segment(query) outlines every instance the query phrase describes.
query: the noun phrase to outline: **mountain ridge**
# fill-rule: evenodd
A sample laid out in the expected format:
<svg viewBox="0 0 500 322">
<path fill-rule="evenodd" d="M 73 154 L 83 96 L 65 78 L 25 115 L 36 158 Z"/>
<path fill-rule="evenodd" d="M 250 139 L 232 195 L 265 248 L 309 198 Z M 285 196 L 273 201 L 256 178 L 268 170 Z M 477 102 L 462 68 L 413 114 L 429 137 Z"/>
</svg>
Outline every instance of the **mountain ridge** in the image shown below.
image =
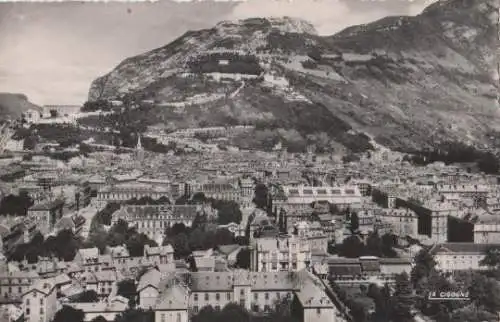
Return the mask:
<svg viewBox="0 0 500 322">
<path fill-rule="evenodd" d="M 34 109 L 40 112 L 43 111 L 41 107 L 29 101 L 28 97 L 24 94 L 18 93 L 0 93 L 0 120 L 4 120 L 9 118 L 13 119 L 17 119 L 21 118 L 22 114 L 30 109 Z"/>
<path fill-rule="evenodd" d="M 362 140 L 362 147 L 369 147 L 366 133 L 380 143 L 392 148 L 431 147 L 446 141 L 455 141 L 487 147 L 500 131 L 498 98 L 498 28 L 498 0 L 477 2 L 470 0 L 448 0 L 432 4 L 416 17 L 387 17 L 365 25 L 349 27 L 332 36 L 319 36 L 309 23 L 291 18 L 252 18 L 237 22 L 222 22 L 210 29 L 188 32 L 167 45 L 125 60 L 111 72 L 93 82 L 89 91 L 89 100 L 108 99 L 131 95 L 140 100 L 154 101 L 155 107 L 140 115 L 147 126 L 157 122 L 168 123 L 175 127 L 197 126 L 201 124 L 222 125 L 226 122 L 241 124 L 263 124 L 261 131 L 269 130 L 273 141 L 292 137 L 297 141 L 357 150 L 356 140 Z M 320 125 L 310 127 L 307 122 Z"/>
</svg>

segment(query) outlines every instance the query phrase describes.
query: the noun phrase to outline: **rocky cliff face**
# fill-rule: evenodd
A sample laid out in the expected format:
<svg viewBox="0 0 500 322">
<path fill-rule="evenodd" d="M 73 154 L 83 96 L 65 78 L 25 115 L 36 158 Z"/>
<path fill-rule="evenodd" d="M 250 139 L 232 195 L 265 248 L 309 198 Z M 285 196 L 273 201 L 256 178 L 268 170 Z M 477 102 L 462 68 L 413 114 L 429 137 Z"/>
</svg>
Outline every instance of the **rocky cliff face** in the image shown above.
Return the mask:
<svg viewBox="0 0 500 322">
<path fill-rule="evenodd" d="M 128 93 L 140 100 L 153 100 L 156 106 L 142 115 L 146 123 L 164 122 L 180 126 L 237 123 L 257 123 L 272 128 L 279 133 L 307 140 L 327 137 L 331 142 L 352 149 L 359 149 L 360 133 L 367 133 L 380 143 L 393 148 L 421 148 L 447 141 L 458 141 L 488 146 L 500 130 L 500 111 L 498 101 L 498 0 L 447 0 L 430 5 L 421 15 L 414 17 L 390 17 L 365 25 L 351 27 L 333 36 L 320 37 L 309 23 L 292 18 L 274 19 L 258 18 L 235 22 L 221 22 L 212 29 L 188 32 L 167 46 L 125 60 L 110 73 L 94 81 L 90 89 L 89 100 L 118 98 Z"/>
</svg>

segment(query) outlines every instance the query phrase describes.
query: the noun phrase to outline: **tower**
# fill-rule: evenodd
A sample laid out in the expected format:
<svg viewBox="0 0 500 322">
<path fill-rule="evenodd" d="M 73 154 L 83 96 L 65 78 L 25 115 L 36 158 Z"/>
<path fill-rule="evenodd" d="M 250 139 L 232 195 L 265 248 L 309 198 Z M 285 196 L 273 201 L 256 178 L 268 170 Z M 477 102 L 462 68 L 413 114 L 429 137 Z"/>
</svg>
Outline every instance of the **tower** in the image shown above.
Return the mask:
<svg viewBox="0 0 500 322">
<path fill-rule="evenodd" d="M 135 151 L 136 155 L 137 162 L 138 161 L 142 162 L 144 158 L 144 150 L 142 146 L 141 137 L 139 133 L 136 147 Z"/>
</svg>

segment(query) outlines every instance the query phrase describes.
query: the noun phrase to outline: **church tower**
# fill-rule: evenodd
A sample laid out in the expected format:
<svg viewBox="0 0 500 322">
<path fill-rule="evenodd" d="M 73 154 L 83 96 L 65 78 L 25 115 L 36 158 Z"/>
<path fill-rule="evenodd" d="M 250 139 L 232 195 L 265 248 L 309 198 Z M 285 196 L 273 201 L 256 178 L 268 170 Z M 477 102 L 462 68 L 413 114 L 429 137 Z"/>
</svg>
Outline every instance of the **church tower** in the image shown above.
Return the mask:
<svg viewBox="0 0 500 322">
<path fill-rule="evenodd" d="M 138 134 L 138 138 L 136 147 L 135 152 L 137 161 L 138 161 L 142 162 L 144 158 L 144 149 L 142 146 L 141 138 L 140 134 Z"/>
</svg>

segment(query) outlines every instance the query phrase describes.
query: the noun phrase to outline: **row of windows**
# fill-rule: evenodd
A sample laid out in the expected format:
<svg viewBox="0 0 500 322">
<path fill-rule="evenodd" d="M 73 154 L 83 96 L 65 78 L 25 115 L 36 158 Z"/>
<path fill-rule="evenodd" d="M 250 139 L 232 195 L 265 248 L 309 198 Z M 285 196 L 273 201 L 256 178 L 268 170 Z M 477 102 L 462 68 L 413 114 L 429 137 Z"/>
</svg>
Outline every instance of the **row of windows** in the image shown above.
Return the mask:
<svg viewBox="0 0 500 322">
<path fill-rule="evenodd" d="M 26 308 L 26 311 L 25 312 L 27 316 L 29 316 L 31 312 L 30 309 L 31 308 Z M 44 313 L 44 308 L 42 307 L 39 309 L 40 315 L 43 315 Z"/>
<path fill-rule="evenodd" d="M 40 298 L 39 302 L 41 306 L 42 305 L 44 304 L 44 298 Z M 26 306 L 29 306 L 30 304 L 30 300 L 31 299 L 27 298 L 25 304 L 26 302 Z"/>
<path fill-rule="evenodd" d="M 210 293 L 204 293 L 204 300 L 209 302 L 210 298 Z M 221 297 L 221 293 L 215 293 L 215 301 L 219 301 Z M 256 300 L 258 300 L 261 293 L 255 292 L 253 292 L 254 298 Z M 268 301 L 270 297 L 270 293 L 266 292 L 265 294 L 264 292 L 264 299 Z M 193 296 L 193 301 L 198 301 L 199 297 L 197 293 L 196 292 Z M 229 302 L 231 299 L 231 293 L 225 293 L 226 294 L 226 298 Z M 281 294 L 282 293 L 276 292 L 276 293 L 276 298 L 280 300 Z M 240 290 L 240 296 L 244 296 L 244 289 Z"/>
<path fill-rule="evenodd" d="M 161 322 L 166 322 L 167 320 L 166 315 L 167 314 L 163 313 L 161 315 Z M 181 322 L 181 314 L 179 313 L 177 313 L 176 318 L 176 322 Z M 173 322 L 172 319 L 172 314 L 169 315 L 170 319 L 168 319 L 169 322 Z"/>
</svg>

